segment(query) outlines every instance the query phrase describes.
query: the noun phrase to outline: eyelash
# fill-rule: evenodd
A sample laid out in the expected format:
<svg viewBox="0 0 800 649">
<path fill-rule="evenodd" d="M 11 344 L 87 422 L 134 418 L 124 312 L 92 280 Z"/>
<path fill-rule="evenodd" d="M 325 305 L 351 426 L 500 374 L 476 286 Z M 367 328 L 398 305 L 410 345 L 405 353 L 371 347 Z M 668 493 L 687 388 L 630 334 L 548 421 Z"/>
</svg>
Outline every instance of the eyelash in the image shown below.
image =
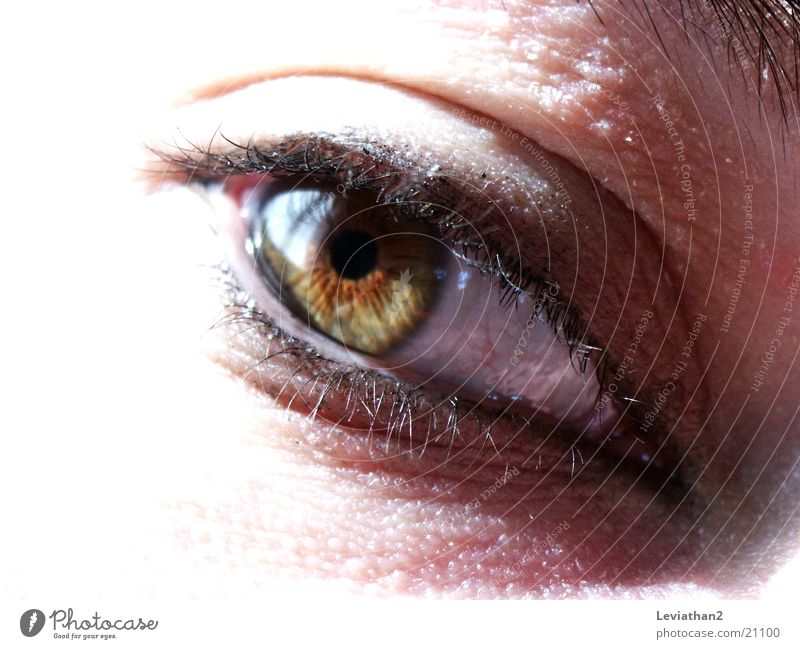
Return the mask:
<svg viewBox="0 0 800 649">
<path fill-rule="evenodd" d="M 489 215 L 501 210 L 483 191 L 467 182 L 444 175 L 438 167 L 422 172 L 405 163 L 401 169 L 384 161 L 393 155 L 379 144 L 325 135 L 301 136 L 290 138 L 268 150 L 251 141 L 242 145 L 221 136 L 230 148 L 222 153 L 190 144 L 165 150 L 150 149 L 167 166 L 158 170 L 159 177 L 210 188 L 223 185 L 230 177 L 260 175 L 335 183 L 346 191 L 373 191 L 381 204 L 396 206 L 398 218 L 423 219 L 440 228 L 443 237 L 455 245 L 464 261 L 497 279 L 501 305 L 513 309 L 523 292 L 545 307 L 542 311 L 559 340 L 568 346 L 575 368 L 584 373 L 590 358 L 594 358 L 599 385 L 598 402 L 604 393 L 608 365 L 604 349 L 586 337 L 578 313 L 564 300 L 537 300 L 548 290 L 545 278 L 533 276 L 520 262 L 509 263 L 497 244 L 473 231 L 490 234 L 498 228 Z M 238 323 L 256 328 L 271 345 L 262 363 L 282 355 L 292 355 L 296 366 L 293 377 L 309 369 L 311 377 L 292 400 L 313 380 L 312 394 L 321 385 L 314 404 L 309 407 L 309 417 L 317 417 L 332 387 L 347 389 L 346 408 L 361 401 L 368 413 L 368 430 L 372 432 L 386 398 L 391 415 L 385 426 L 388 439 L 418 414 L 420 401 L 428 400 L 420 390 L 392 380 L 370 369 L 341 365 L 320 355 L 312 345 L 286 333 L 267 315 L 259 310 L 226 263 L 219 267 L 229 315 L 216 326 Z M 464 404 L 469 408 L 465 415 L 459 397 L 447 398 L 447 411 L 440 414 L 449 424 L 436 436 L 447 435 L 451 440 L 462 433 L 461 422 L 471 414 L 478 422 L 478 438 L 489 437 L 496 415 L 531 423 L 523 416 L 512 412 L 492 413 L 483 402 Z M 481 423 L 480 414 L 491 414 L 491 424 Z M 273 353 L 271 343 L 277 340 L 280 348 Z M 427 413 L 435 420 L 439 413 L 432 409 Z M 288 388 L 288 380 L 279 393 Z"/>
</svg>

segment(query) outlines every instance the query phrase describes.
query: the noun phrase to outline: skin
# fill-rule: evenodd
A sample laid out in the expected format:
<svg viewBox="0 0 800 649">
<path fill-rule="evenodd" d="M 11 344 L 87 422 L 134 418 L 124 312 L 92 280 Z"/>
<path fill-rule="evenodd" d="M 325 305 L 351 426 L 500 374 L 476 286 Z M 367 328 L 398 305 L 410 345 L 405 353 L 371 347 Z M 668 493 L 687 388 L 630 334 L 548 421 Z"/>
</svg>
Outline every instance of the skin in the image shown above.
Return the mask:
<svg viewBox="0 0 800 649">
<path fill-rule="evenodd" d="M 781 566 L 796 556 L 800 433 L 796 420 L 800 310 L 783 312 L 798 259 L 798 135 L 793 112 L 784 124 L 772 90 L 756 97 L 754 68 L 742 73 L 727 64 L 725 48 L 701 45 L 666 13 L 653 14 L 670 58 L 666 59 L 648 22 L 616 5 L 600 3 L 604 25 L 585 4 L 532 2 L 489 10 L 481 2 L 416 8 L 383 5 L 319 13 L 310 22 L 300 5 L 264 8 L 264 24 L 302 24 L 302 48 L 295 30 L 276 29 L 266 40 L 215 32 L 214 45 L 179 57 L 180 46 L 165 35 L 163 52 L 128 65 L 141 71 L 122 95 L 152 107 L 147 119 L 127 105 L 139 136 L 131 143 L 172 141 L 176 124 L 190 142 L 208 142 L 219 124 L 245 139 L 255 131 L 278 136 L 293 126 L 310 130 L 335 122 L 384 127 L 397 141 L 414 140 L 462 168 L 485 155 L 455 110 L 486 116 L 551 153 L 558 164 L 596 182 L 615 204 L 606 221 L 589 214 L 589 229 L 576 235 L 590 257 L 562 262 L 572 297 L 616 358 L 622 357 L 644 309 L 656 313 L 630 386 L 648 400 L 668 379 L 699 313 L 706 317 L 679 387 L 663 408 L 658 443 L 667 438 L 685 461 L 691 496 L 675 499 L 610 469 L 599 457 L 583 466 L 577 479 L 562 445 L 542 447 L 544 472 L 529 462 L 530 446 L 511 426 L 497 428 L 498 455 L 479 448 L 469 433 L 452 448 L 435 444 L 421 457 L 408 457 L 284 407 L 263 382 L 278 382 L 281 370 L 252 375 L 266 347 L 256 334 L 208 326 L 218 321 L 224 306 L 210 270 L 227 248 L 207 228 L 219 214 L 190 190 L 144 196 L 140 182 L 97 189 L 80 222 L 123 244 L 110 251 L 79 240 L 79 264 L 53 242 L 44 244 L 71 269 L 55 281 L 79 287 L 73 299 L 53 298 L 67 313 L 96 312 L 97 286 L 122 297 L 104 299 L 100 317 L 115 329 L 63 325 L 56 374 L 66 385 L 52 409 L 26 424 L 33 431 L 74 428 L 93 458 L 122 451 L 130 459 L 115 469 L 88 461 L 78 482 L 58 460 L 79 457 L 77 447 L 57 438 L 43 470 L 67 483 L 82 509 L 101 479 L 107 493 L 91 496 L 113 508 L 109 526 L 89 536 L 65 531 L 65 543 L 89 555 L 92 549 L 116 547 L 114 556 L 125 557 L 124 579 L 135 591 L 162 594 L 252 594 L 275 588 L 320 588 L 326 591 L 459 597 L 758 596 Z M 753 185 L 754 236 L 745 283 L 729 331 L 720 331 L 740 265 L 746 185 Z M 677 156 L 653 97 L 659 96 L 685 144 L 698 209 L 694 222 L 687 218 Z M 784 314 L 790 317 L 762 386 L 753 392 L 753 378 Z M 438 130 L 403 119 L 391 91 L 406 94 Z M 503 138 L 497 178 L 514 165 L 530 165 L 523 152 Z M 521 469 L 478 510 L 466 508 L 512 466 Z M 596 248 L 600 228 L 615 252 L 637 241 L 636 253 L 615 255 Z M 309 79 L 284 91 L 273 81 L 295 74 Z M 355 80 L 372 88 L 390 84 L 400 90 L 363 94 Z M 185 29 L 216 24 L 200 11 Z M 120 218 L 108 219 L 106 210 L 126 195 Z M 83 363 L 78 382 L 62 368 Z M 87 282 L 101 262 L 109 276 Z M 136 147 L 130 166 L 148 165 Z M 22 457 L 34 442 L 17 441 Z M 36 573 L 44 581 L 49 560 Z"/>
</svg>

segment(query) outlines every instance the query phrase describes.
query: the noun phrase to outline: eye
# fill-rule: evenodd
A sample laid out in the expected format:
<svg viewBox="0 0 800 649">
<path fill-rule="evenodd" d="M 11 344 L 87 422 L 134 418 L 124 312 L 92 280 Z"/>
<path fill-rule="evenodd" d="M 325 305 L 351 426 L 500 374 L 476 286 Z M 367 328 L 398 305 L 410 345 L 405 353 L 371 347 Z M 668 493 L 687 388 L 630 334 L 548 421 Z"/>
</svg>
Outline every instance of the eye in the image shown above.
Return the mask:
<svg viewBox="0 0 800 649">
<path fill-rule="evenodd" d="M 418 212 L 420 201 L 396 201 L 383 205 L 376 192 L 365 189 L 345 190 L 313 181 L 281 180 L 270 182 L 253 179 L 231 183 L 239 198 L 239 214 L 247 223 L 248 238 L 238 246 L 251 252 L 262 282 L 292 319 L 281 325 L 306 339 L 310 329 L 329 340 L 319 341 L 327 348 L 337 342 L 333 356 L 346 352 L 348 360 L 417 384 L 424 383 L 450 396 L 456 394 L 519 412 L 530 411 L 556 422 L 591 430 L 602 425 L 596 405 L 600 387 L 587 347 L 566 341 L 564 312 L 558 285 L 549 283 L 530 292 L 517 289 L 509 297 L 507 281 L 464 253 L 458 242 L 466 233 L 447 226 L 442 214 L 422 220 Z M 481 237 L 472 228 L 469 237 Z M 260 287 L 247 286 L 250 293 Z"/>
</svg>

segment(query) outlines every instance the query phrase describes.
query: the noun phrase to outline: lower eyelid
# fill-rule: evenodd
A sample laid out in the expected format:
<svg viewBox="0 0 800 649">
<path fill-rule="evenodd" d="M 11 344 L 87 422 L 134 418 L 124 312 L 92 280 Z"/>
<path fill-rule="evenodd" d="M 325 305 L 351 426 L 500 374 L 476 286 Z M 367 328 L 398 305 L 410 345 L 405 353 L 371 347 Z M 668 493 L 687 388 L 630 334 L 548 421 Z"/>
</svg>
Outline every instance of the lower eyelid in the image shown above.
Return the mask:
<svg viewBox="0 0 800 649">
<path fill-rule="evenodd" d="M 434 469 L 468 478 L 485 468 L 512 465 L 533 470 L 542 482 L 566 485 L 576 478 L 575 453 L 581 458 L 578 467 L 580 476 L 606 471 L 616 473 L 627 466 L 642 484 L 652 485 L 653 490 L 680 498 L 684 488 L 679 474 L 671 478 L 672 464 L 643 467 L 633 460 L 623 462 L 622 457 L 633 448 L 625 437 L 609 440 L 588 438 L 585 431 L 544 416 L 532 420 L 486 400 L 470 401 L 454 395 L 421 390 L 378 373 L 324 359 L 309 343 L 287 336 L 271 319 L 260 312 L 225 265 L 219 270 L 226 313 L 219 328 L 229 353 L 220 354 L 216 360 L 258 392 L 274 400 L 277 405 L 315 422 L 314 431 L 329 425 L 328 441 L 321 441 L 315 432 L 310 443 L 333 461 L 360 462 L 392 458 L 413 472 L 423 455 L 430 470 L 430 457 L 438 457 Z M 603 446 L 610 455 L 599 454 Z"/>
<path fill-rule="evenodd" d="M 363 437 L 377 441 L 382 455 L 406 455 L 410 458 L 421 455 L 430 447 L 446 447 L 455 461 L 463 462 L 466 456 L 472 463 L 505 461 L 513 448 L 518 463 L 526 462 L 546 437 L 554 435 L 554 422 L 549 420 L 533 427 L 524 418 L 452 395 L 431 393 L 369 370 L 339 364 L 321 357 L 311 345 L 287 335 L 248 300 L 229 270 L 223 268 L 221 272 L 227 305 L 221 328 L 236 353 L 218 360 L 259 391 L 265 393 L 283 407 Z M 498 423 L 503 423 L 501 437 Z"/>
<path fill-rule="evenodd" d="M 422 391 L 372 371 L 351 366 L 345 367 L 321 357 L 311 345 L 285 335 L 272 321 L 253 306 L 226 267 L 220 270 L 227 313 L 220 329 L 230 352 L 216 359 L 258 393 L 273 399 L 279 407 L 290 410 L 314 422 L 306 442 L 333 462 L 357 463 L 378 461 L 385 470 L 388 459 L 406 474 L 415 474 L 423 466 L 437 473 L 444 472 L 461 481 L 509 466 L 532 470 L 537 485 L 563 489 L 579 477 L 595 476 L 600 482 L 623 469 L 615 447 L 627 447 L 623 438 L 610 446 L 611 457 L 600 454 L 597 441 L 583 441 L 584 432 L 546 417 L 531 420 L 503 409 L 495 409 L 489 402 L 476 403 L 450 395 Z M 663 468 L 653 467 L 644 473 L 633 463 L 631 476 L 661 493 L 681 498 L 683 486 L 667 478 Z M 576 473 L 576 457 L 580 458 Z"/>
</svg>

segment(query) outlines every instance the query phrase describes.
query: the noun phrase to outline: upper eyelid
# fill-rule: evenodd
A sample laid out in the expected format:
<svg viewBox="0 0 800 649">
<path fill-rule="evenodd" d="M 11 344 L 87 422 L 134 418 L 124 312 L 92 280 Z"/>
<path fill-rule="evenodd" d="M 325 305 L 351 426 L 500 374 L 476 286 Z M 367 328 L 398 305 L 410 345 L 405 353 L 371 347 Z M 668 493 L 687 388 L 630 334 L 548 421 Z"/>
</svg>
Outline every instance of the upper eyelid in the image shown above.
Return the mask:
<svg viewBox="0 0 800 649">
<path fill-rule="evenodd" d="M 439 217 L 448 219 L 448 226 L 454 228 L 471 227 L 482 231 L 482 238 L 491 244 L 490 230 L 497 228 L 494 216 L 503 210 L 487 192 L 487 187 L 480 187 L 437 168 L 424 171 L 407 164 L 401 168 L 387 160 L 389 154 L 380 151 L 380 145 L 364 142 L 353 136 L 316 135 L 285 138 L 275 145 L 260 145 L 251 141 L 243 145 L 223 137 L 228 146 L 220 150 L 193 146 L 175 147 L 170 150 L 149 148 L 163 164 L 154 170 L 154 177 L 211 184 L 220 183 L 237 174 L 266 174 L 277 178 L 291 176 L 307 179 L 334 180 L 342 191 L 365 189 L 376 191 L 381 204 L 415 204 L 415 214 L 435 210 Z M 486 246 L 491 252 L 486 265 L 487 270 L 500 271 L 509 281 L 523 290 L 536 279 L 543 281 L 550 278 L 524 277 L 522 263 L 512 263 L 501 253 L 499 244 Z"/>
<path fill-rule="evenodd" d="M 225 144 L 210 144 L 204 148 L 188 143 L 184 146 L 173 145 L 170 149 L 149 149 L 161 163 L 154 171 L 157 177 L 208 184 L 224 183 L 226 179 L 242 174 L 267 174 L 277 178 L 289 176 L 330 180 L 331 175 L 347 189 L 368 189 L 378 192 L 382 204 L 413 205 L 415 213 L 421 209 L 438 212 L 438 217 L 449 219 L 453 228 L 473 228 L 480 233 L 480 249 L 462 251 L 465 258 L 470 258 L 485 271 L 496 275 L 505 284 L 503 300 L 513 300 L 516 294 L 524 292 L 535 299 L 547 291 L 547 285 L 558 284 L 557 278 L 546 274 L 533 274 L 524 264 L 518 241 L 515 259 L 507 253 L 499 242 L 492 240 L 491 231 L 498 228 L 496 215 L 504 211 L 491 196 L 489 182 L 480 187 L 453 173 L 448 173 L 440 167 L 422 169 L 406 161 L 401 167 L 391 159 L 392 151 L 378 143 L 360 138 L 357 133 L 336 134 L 296 134 L 272 144 L 262 144 L 249 140 L 244 144 L 238 143 L 219 133 L 215 136 Z M 546 302 L 548 319 L 576 357 L 578 363 L 584 368 L 588 354 L 604 349 L 588 335 L 580 314 L 567 294 L 565 299 Z"/>
</svg>

